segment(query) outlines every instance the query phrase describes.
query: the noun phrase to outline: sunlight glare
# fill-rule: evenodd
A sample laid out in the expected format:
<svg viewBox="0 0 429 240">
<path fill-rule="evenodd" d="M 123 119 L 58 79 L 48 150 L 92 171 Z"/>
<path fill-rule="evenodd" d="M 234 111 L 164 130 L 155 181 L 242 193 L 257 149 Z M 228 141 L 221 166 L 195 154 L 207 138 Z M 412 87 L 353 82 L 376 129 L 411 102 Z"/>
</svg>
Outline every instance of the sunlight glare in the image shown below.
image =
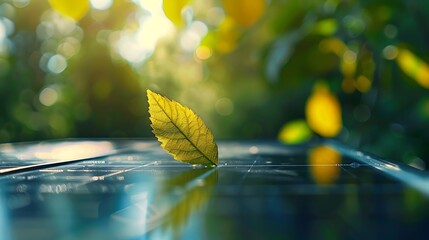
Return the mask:
<svg viewBox="0 0 429 240">
<path fill-rule="evenodd" d="M 180 40 L 180 44 L 183 49 L 187 51 L 194 51 L 200 44 L 202 39 L 206 36 L 208 32 L 208 28 L 206 24 L 200 21 L 194 21 L 190 26 L 182 35 Z"/>
<path fill-rule="evenodd" d="M 124 30 L 122 31 L 118 40 L 115 45 L 116 49 L 123 58 L 132 63 L 138 63 L 142 62 L 151 56 L 155 49 L 156 45 L 160 38 L 164 37 L 174 29 L 170 22 L 163 13 L 161 2 L 152 0 L 148 1 L 137 1 L 137 3 L 144 11 L 149 13 L 139 18 L 138 22 L 139 26 L 136 31 Z"/>
<path fill-rule="evenodd" d="M 162 12 L 163 12 L 162 7 L 162 1 L 156 0 L 135 0 L 134 2 L 142 8 L 152 13 L 161 11 Z"/>
<path fill-rule="evenodd" d="M 88 158 L 94 157 L 111 153 L 114 151 L 112 143 L 105 141 L 95 142 L 97 141 L 83 141 L 81 142 L 64 142 L 49 146 L 50 145 L 42 146 L 44 145 L 34 147 L 29 149 L 29 154 L 33 153 L 37 158 L 55 160 L 59 161 L 64 160 L 70 160 Z M 77 148 L 80 151 L 76 151 Z"/>
</svg>

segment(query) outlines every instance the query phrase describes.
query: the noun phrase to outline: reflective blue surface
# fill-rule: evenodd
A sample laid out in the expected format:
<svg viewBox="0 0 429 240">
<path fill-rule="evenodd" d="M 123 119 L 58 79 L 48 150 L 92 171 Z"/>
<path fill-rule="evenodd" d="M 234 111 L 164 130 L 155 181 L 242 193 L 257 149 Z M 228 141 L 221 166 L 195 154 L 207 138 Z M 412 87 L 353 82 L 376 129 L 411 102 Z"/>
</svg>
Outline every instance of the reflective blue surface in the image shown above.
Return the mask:
<svg viewBox="0 0 429 240">
<path fill-rule="evenodd" d="M 426 179 L 424 175 L 412 169 L 369 156 L 333 143 L 302 146 L 284 146 L 273 141 L 223 142 L 219 144 L 220 165 L 215 168 L 188 165 L 173 160 L 171 156 L 164 152 L 156 141 L 134 140 L 115 140 L 111 141 L 72 141 L 0 145 L 0 159 L 2 172 L 0 176 L 0 223 L 1 239 L 346 239 L 400 239 L 425 238 L 429 221 L 429 202 L 424 190 L 406 178 Z M 390 165 L 397 172 L 406 176 L 397 177 L 384 169 Z"/>
</svg>

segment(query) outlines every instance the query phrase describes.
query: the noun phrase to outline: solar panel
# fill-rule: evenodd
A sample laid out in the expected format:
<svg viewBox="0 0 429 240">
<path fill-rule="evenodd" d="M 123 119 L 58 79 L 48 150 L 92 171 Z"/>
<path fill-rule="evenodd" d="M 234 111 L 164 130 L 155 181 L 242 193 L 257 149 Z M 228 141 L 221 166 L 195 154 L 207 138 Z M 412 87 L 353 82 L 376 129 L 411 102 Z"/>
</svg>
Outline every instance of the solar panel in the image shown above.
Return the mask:
<svg viewBox="0 0 429 240">
<path fill-rule="evenodd" d="M 424 183 L 428 181 L 425 174 L 406 166 L 372 156 L 333 142 L 327 142 L 304 145 L 286 146 L 273 141 L 224 141 L 219 144 L 219 166 L 214 168 L 177 162 L 161 148 L 156 141 L 144 140 L 70 140 L 37 143 L 7 144 L 0 145 L 0 225 L 2 239 L 278 239 L 299 238 L 330 239 L 345 238 L 349 239 L 421 237 L 425 235 L 429 220 L 428 196 Z"/>
</svg>

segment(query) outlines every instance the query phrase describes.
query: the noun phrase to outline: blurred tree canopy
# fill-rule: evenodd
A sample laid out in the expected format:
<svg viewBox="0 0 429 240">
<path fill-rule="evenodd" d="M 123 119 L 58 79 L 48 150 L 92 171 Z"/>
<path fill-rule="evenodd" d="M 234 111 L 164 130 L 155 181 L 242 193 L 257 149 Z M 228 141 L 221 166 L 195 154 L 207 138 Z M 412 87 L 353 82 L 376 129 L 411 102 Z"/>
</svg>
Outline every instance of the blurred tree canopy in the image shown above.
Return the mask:
<svg viewBox="0 0 429 240">
<path fill-rule="evenodd" d="M 429 2 L 421 0 L 346 0 L 316 0 L 302 1 L 280 0 L 80 0 L 2 0 L 0 6 L 0 142 L 35 140 L 68 137 L 151 137 L 145 92 L 149 88 L 187 105 L 202 117 L 218 139 L 277 138 L 286 143 L 299 143 L 322 137 L 333 138 L 389 158 L 402 161 L 423 170 L 429 162 L 429 151 L 425 145 L 429 140 Z"/>
</svg>

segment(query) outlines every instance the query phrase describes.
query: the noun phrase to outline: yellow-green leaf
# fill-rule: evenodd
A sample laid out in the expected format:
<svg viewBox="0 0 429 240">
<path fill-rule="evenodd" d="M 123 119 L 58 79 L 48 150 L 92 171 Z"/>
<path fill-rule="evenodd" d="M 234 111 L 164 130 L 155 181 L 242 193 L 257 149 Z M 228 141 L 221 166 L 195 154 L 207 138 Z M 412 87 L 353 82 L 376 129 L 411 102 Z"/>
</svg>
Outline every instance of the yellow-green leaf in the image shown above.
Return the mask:
<svg viewBox="0 0 429 240">
<path fill-rule="evenodd" d="M 423 87 L 429 88 L 429 65 L 423 60 L 410 51 L 404 48 L 400 48 L 398 55 L 396 59 L 402 71 L 410 77 L 414 79 L 419 84 Z"/>
<path fill-rule="evenodd" d="M 72 0 L 74 1 L 68 0 L 49 0 L 49 2 L 53 9 L 65 16 L 72 18 L 77 21 L 84 17 L 89 10 L 90 6 L 89 5 L 89 0 Z"/>
<path fill-rule="evenodd" d="M 304 120 L 296 120 L 294 121 L 288 122 L 282 126 L 282 127 L 279 133 L 278 138 L 282 143 L 289 144 L 295 144 L 304 142 L 308 140 L 311 136 L 311 131 L 307 124 Z"/>
<path fill-rule="evenodd" d="M 188 108 L 178 103 L 151 91 L 147 89 L 151 126 L 156 137 L 161 143 L 161 147 L 170 153 L 176 160 L 192 164 L 218 165 L 218 148 L 211 132 L 206 126 L 200 117 Z"/>
</svg>

